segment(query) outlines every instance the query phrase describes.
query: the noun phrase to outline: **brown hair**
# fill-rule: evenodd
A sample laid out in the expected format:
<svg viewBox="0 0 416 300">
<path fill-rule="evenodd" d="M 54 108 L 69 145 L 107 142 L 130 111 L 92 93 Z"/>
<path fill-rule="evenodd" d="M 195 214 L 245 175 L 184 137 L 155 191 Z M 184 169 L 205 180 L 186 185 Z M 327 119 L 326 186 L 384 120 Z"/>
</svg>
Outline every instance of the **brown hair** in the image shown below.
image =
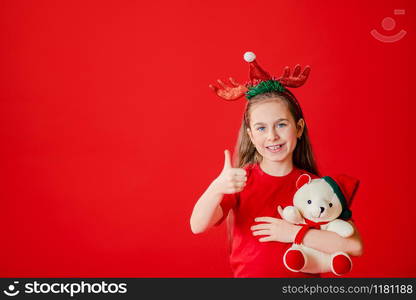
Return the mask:
<svg viewBox="0 0 416 300">
<path fill-rule="evenodd" d="M 303 113 L 299 104 L 294 95 L 290 91 L 286 90 L 285 92 L 269 92 L 258 95 L 250 99 L 246 105 L 241 127 L 239 133 L 236 149 L 238 153 L 237 166 L 240 168 L 253 163 L 259 163 L 262 158 L 251 141 L 246 130 L 250 127 L 250 113 L 253 106 L 262 102 L 277 99 L 287 104 L 288 108 L 297 125 L 300 119 L 304 119 Z M 305 120 L 304 129 L 302 135 L 298 140 L 293 155 L 293 162 L 295 167 L 309 172 L 316 175 L 319 173 L 317 167 L 314 157 L 309 137 L 307 125 Z"/>
</svg>

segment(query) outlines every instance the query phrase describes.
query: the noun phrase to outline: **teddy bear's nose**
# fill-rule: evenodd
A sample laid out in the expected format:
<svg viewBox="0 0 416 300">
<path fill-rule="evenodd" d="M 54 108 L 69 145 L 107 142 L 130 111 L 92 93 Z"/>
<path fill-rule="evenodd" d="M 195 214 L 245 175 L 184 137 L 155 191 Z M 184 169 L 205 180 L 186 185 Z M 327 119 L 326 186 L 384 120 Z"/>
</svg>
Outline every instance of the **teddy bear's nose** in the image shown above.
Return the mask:
<svg viewBox="0 0 416 300">
<path fill-rule="evenodd" d="M 324 207 L 320 207 L 321 213 L 326 209 Z"/>
</svg>

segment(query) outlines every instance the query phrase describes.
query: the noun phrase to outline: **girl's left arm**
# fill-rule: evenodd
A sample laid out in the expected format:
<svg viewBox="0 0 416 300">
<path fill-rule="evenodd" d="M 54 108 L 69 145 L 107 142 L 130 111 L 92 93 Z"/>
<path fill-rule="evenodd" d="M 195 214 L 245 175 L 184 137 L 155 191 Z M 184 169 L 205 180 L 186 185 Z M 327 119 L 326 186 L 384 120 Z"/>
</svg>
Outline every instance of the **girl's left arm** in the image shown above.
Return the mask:
<svg viewBox="0 0 416 300">
<path fill-rule="evenodd" d="M 353 226 L 354 230 L 354 234 L 350 237 L 346 238 L 341 237 L 336 233 L 324 230 L 320 230 L 312 229 L 307 232 L 303 240 L 303 244 L 308 247 L 324 252 L 328 253 L 332 253 L 340 251 L 345 252 L 353 256 L 361 256 L 363 253 L 363 244 L 359 233 L 356 227 L 351 220 L 349 223 Z"/>
<path fill-rule="evenodd" d="M 345 252 L 353 256 L 360 256 L 363 252 L 363 244 L 359 233 L 354 224 L 350 220 L 350 224 L 354 227 L 354 232 L 353 236 L 346 238 L 341 237 L 336 233 L 324 230 L 309 229 L 303 239 L 303 244 L 308 247 L 327 253 L 341 252 Z M 261 217 L 255 219 L 255 222 L 263 222 L 251 227 L 254 236 L 260 236 L 259 241 L 262 242 L 269 242 L 271 241 L 287 243 L 293 243 L 297 234 L 301 227 L 300 226 L 291 224 L 281 219 L 269 217 Z"/>
</svg>

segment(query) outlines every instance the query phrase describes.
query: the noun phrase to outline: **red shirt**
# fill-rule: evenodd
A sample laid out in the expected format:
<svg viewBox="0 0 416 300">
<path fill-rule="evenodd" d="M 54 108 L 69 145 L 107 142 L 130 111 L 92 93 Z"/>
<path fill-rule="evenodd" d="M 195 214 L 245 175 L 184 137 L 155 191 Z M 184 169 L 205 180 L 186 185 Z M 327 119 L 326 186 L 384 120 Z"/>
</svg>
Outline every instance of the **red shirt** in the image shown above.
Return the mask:
<svg viewBox="0 0 416 300">
<path fill-rule="evenodd" d="M 259 242 L 258 239 L 262 236 L 253 236 L 250 227 L 260 223 L 253 221 L 257 217 L 262 217 L 267 216 L 276 218 L 280 218 L 277 208 L 279 204 L 283 208 L 289 205 L 293 205 L 293 197 L 296 191 L 296 181 L 301 174 L 307 173 L 313 178 L 318 177 L 314 175 L 294 167 L 290 173 L 281 177 L 269 175 L 262 171 L 258 164 L 246 166 L 247 176 L 247 182 L 244 190 L 240 193 L 225 195 L 221 203 L 223 211 L 223 218 L 216 224 L 220 224 L 228 214 L 229 210 L 232 209 L 234 213 L 234 220 L 232 228 L 232 244 L 230 258 L 230 262 L 234 277 L 319 277 L 319 273 L 315 275 L 289 271 L 283 264 L 283 256 L 287 249 L 292 245 L 291 243 L 271 242 Z"/>
</svg>

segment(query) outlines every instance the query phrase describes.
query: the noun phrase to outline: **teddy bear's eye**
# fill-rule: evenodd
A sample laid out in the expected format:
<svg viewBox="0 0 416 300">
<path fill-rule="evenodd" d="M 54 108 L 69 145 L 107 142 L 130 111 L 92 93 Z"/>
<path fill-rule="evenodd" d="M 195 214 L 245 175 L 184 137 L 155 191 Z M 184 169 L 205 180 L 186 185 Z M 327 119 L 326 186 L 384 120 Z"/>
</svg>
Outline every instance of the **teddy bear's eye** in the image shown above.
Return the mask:
<svg viewBox="0 0 416 300">
<path fill-rule="evenodd" d="M 331 203 L 329 203 L 329 207 L 332 207 L 334 205 Z"/>
<path fill-rule="evenodd" d="M 307 203 L 310 204 L 313 202 L 310 200 L 308 200 Z"/>
</svg>

